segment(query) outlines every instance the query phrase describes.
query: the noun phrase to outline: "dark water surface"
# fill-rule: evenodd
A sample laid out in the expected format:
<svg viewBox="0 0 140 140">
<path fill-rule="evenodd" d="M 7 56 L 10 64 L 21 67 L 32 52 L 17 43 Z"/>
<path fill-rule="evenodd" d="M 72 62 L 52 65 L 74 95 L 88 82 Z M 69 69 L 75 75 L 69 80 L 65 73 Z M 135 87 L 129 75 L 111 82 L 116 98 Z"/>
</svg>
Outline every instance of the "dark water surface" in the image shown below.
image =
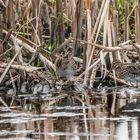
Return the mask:
<svg viewBox="0 0 140 140">
<path fill-rule="evenodd" d="M 62 99 L 62 98 L 58 100 L 59 97 L 50 97 L 43 95 L 41 100 L 36 99 L 30 96 L 25 96 L 21 98 L 22 94 L 17 100 L 9 97 L 5 103 L 11 104 L 11 107 L 5 107 L 1 102 L 0 111 L 0 140 L 139 140 L 140 138 L 139 134 L 140 134 L 140 100 L 139 101 L 140 89 L 133 89 L 123 88 L 117 91 L 109 90 L 103 90 L 97 93 L 84 94 L 85 96 L 72 97 L 66 100 Z M 76 99 L 77 99 L 79 103 L 69 104 Z M 66 95 L 62 97 L 66 99 Z"/>
</svg>

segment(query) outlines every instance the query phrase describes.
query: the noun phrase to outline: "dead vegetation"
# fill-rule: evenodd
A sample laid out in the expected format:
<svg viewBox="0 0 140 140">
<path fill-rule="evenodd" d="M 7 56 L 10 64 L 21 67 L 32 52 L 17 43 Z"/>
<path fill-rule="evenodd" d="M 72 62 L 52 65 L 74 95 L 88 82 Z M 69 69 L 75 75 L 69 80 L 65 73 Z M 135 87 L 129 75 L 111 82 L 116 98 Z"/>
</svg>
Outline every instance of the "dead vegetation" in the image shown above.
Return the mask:
<svg viewBox="0 0 140 140">
<path fill-rule="evenodd" d="M 17 86 L 13 85 L 18 85 L 19 90 L 24 82 L 32 83 L 33 79 L 39 79 L 39 81 L 47 81 L 47 84 L 51 85 L 51 89 L 55 87 L 54 85 L 61 84 L 57 87 L 62 87 L 71 81 L 76 87 L 81 88 L 77 86 L 78 81 L 82 86 L 92 88 L 98 80 L 99 84 L 106 76 L 109 76 L 115 80 L 128 85 L 130 85 L 122 79 L 117 79 L 114 72 L 109 72 L 111 66 L 113 61 L 119 60 L 123 63 L 125 62 L 130 63 L 134 62 L 135 63 L 140 61 L 140 14 L 139 16 L 140 8 L 139 0 L 131 1 L 124 0 L 123 4 L 121 1 L 99 0 L 44 0 L 6 0 L 4 1 L 0 0 L 0 36 L 1 40 L 0 49 L 0 55 L 1 59 L 0 66 L 0 71 L 1 75 L 0 80 L 1 85 L 6 85 L 7 81 L 10 79 L 12 87 L 13 87 L 17 93 Z"/>
</svg>

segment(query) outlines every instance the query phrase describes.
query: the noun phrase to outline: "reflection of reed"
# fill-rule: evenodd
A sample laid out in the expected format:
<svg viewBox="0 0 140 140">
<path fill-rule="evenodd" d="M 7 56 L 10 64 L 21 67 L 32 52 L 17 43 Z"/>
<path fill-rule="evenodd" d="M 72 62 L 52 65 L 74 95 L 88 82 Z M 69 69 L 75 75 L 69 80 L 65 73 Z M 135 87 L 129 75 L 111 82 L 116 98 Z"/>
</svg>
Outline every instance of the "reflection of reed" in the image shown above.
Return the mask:
<svg viewBox="0 0 140 140">
<path fill-rule="evenodd" d="M 66 140 L 80 140 L 80 135 L 79 128 L 80 130 L 78 123 L 80 121 L 76 120 L 78 121 L 74 121 L 77 119 L 73 118 L 70 118 L 68 122 L 66 124 Z"/>
<path fill-rule="evenodd" d="M 129 140 L 129 136 L 128 127 L 129 129 L 128 125 L 128 121 L 126 120 L 122 120 L 124 121 L 120 121 L 122 122 L 117 124 L 119 125 L 116 125 L 116 134 L 118 138 L 116 139 L 119 140 Z"/>
<path fill-rule="evenodd" d="M 127 104 L 131 100 L 128 101 L 127 97 L 121 99 L 121 97 L 117 94 L 118 98 L 114 98 L 113 94 L 117 93 L 115 90 L 109 94 L 105 93 L 97 95 L 89 94 L 91 95 L 78 100 L 80 105 L 77 110 L 77 106 L 58 106 L 52 107 L 53 104 L 58 105 L 56 99 L 52 100 L 44 106 L 42 105 L 41 113 L 43 113 L 43 117 L 38 115 L 38 117 L 31 114 L 28 114 L 26 122 L 21 124 L 13 124 L 6 129 L 10 128 L 9 127 L 13 129 L 18 132 L 14 136 L 17 138 L 30 138 L 34 139 L 36 138 L 40 140 L 57 140 L 64 139 L 69 140 L 78 139 L 76 140 L 84 139 L 88 140 L 97 139 L 108 139 L 112 140 L 118 138 L 117 140 L 121 140 L 120 138 L 121 134 L 123 139 L 129 138 L 133 138 L 134 140 L 138 140 L 138 119 L 129 117 L 126 116 L 122 118 L 119 116 L 121 107 L 126 104 L 127 109 L 128 108 L 128 104 L 132 112 L 133 111 L 140 106 L 138 102 Z M 119 129 L 124 130 L 128 129 L 125 133 L 126 136 L 123 135 Z M 114 114 L 113 118 L 111 112 L 112 108 L 115 108 Z M 20 116 L 17 120 L 25 118 Z M 51 105 L 51 111 L 47 107 Z M 44 113 L 48 117 L 44 118 Z M 60 97 L 58 101 L 62 101 Z M 54 116 L 53 112 L 57 113 Z M 79 98 L 82 97 L 80 93 Z M 63 113 L 61 115 L 60 109 Z M 129 125 L 127 124 L 129 119 Z M 0 129 L 3 129 L 2 125 Z M 80 116 L 78 115 L 80 111 Z M 72 115 L 73 116 L 69 116 L 69 114 Z M 58 96 L 56 98 L 58 99 Z M 14 128 L 11 127 L 14 126 Z M 5 118 L 4 121 L 5 123 Z"/>
<path fill-rule="evenodd" d="M 26 124 L 22 123 L 19 125 L 14 126 L 16 127 L 16 130 L 20 131 L 27 130 Z M 16 136 L 16 138 L 25 138 L 27 134 L 25 133 L 17 133 Z"/>
<path fill-rule="evenodd" d="M 44 140 L 57 140 L 57 136 L 53 136 L 49 133 L 53 133 L 54 131 L 54 124 L 53 117 L 50 116 L 48 117 L 43 121 L 44 125 L 43 123 L 44 128 L 43 126 L 44 138 Z M 43 111 L 43 113 L 48 114 L 48 115 L 53 113 L 52 112 L 52 111 L 47 109 L 46 107 Z"/>
</svg>

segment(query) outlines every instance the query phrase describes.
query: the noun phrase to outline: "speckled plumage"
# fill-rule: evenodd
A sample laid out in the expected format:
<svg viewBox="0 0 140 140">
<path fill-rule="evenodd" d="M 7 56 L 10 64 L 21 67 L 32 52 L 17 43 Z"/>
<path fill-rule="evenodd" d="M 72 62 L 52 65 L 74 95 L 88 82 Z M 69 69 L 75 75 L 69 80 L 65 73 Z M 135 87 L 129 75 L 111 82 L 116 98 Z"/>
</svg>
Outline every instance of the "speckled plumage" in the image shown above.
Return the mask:
<svg viewBox="0 0 140 140">
<path fill-rule="evenodd" d="M 73 59 L 72 54 L 72 50 L 67 51 L 63 56 L 61 56 L 58 58 L 57 59 L 55 63 L 56 68 L 56 72 L 58 76 L 59 77 L 66 80 L 70 79 L 70 78 L 76 74 L 76 65 Z"/>
<path fill-rule="evenodd" d="M 112 69 L 116 70 L 115 71 L 115 74 L 117 78 L 123 79 L 128 82 L 131 83 L 136 83 L 136 84 L 140 83 L 140 63 L 123 63 L 118 60 L 113 62 Z"/>
</svg>

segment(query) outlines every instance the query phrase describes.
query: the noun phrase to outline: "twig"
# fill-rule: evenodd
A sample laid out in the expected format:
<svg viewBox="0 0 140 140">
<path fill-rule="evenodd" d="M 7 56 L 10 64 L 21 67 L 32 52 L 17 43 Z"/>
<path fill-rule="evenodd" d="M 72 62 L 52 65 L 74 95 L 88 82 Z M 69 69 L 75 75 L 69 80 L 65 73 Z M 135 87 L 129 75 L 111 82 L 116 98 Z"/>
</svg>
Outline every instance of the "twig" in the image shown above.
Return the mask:
<svg viewBox="0 0 140 140">
<path fill-rule="evenodd" d="M 24 65 L 20 65 L 12 64 L 11 65 L 10 67 L 14 69 L 21 70 L 28 72 L 31 72 L 42 69 L 44 67 L 36 67 Z M 0 67 L 4 68 L 7 67 L 7 64 L 3 62 L 2 61 Z"/>
<path fill-rule="evenodd" d="M 87 72 L 97 65 L 101 60 L 101 58 L 100 58 L 97 60 L 89 67 L 81 74 L 74 80 L 77 81 Z M 105 57 L 107 54 L 106 52 Z"/>
<path fill-rule="evenodd" d="M 22 48 L 15 54 L 15 55 L 8 65 L 7 67 L 3 73 L 0 78 L 0 84 L 3 80 L 3 79 L 8 71 L 10 67 L 14 61 L 16 57 L 17 57 L 19 53 Z"/>
<path fill-rule="evenodd" d="M 13 77 L 13 80 L 14 82 L 18 80 L 19 79 L 19 75 L 17 75 Z M 4 84 L 9 85 L 13 82 L 11 80 L 7 80 L 9 81 L 5 81 L 7 82 Z"/>
<path fill-rule="evenodd" d="M 0 57 L 1 57 L 7 53 L 14 48 L 11 47 L 10 48 L 0 55 Z"/>
<path fill-rule="evenodd" d="M 60 50 L 64 47 L 70 42 L 71 42 L 72 38 L 70 36 L 70 38 L 66 40 L 58 47 L 50 54 L 53 55 L 54 55 Z"/>
<path fill-rule="evenodd" d="M 105 47 L 101 45 L 94 43 L 89 42 L 84 40 L 72 38 L 72 40 L 77 40 L 85 44 L 88 44 L 96 47 L 103 50 L 103 51 L 114 52 L 112 51 L 125 50 L 132 50 L 133 48 L 133 46 L 131 45 L 127 45 L 127 48 L 126 46 L 125 48 L 126 44 L 130 43 L 130 40 L 129 40 L 123 43 L 125 44 L 123 47 L 123 44 L 121 44 L 117 46 L 109 47 L 107 46 Z M 121 47 L 120 48 L 120 46 L 121 46 Z"/>
<path fill-rule="evenodd" d="M 10 108 L 8 106 L 4 101 L 4 99 L 3 101 L 1 97 L 0 96 L 0 101 L 4 106 Z"/>
<path fill-rule="evenodd" d="M 14 94 L 16 94 L 17 91 L 16 87 L 13 76 L 12 75 L 11 71 L 9 71 L 10 76 L 12 85 L 14 90 Z"/>
<path fill-rule="evenodd" d="M 13 32 L 12 33 L 10 37 L 11 37 L 11 38 L 16 40 L 19 44 L 20 45 L 21 45 L 29 51 L 29 52 L 34 53 L 37 51 L 33 48 L 33 46 L 37 46 L 38 47 L 36 44 L 31 41 L 30 41 L 27 39 L 21 36 L 16 34 Z M 48 59 L 45 57 L 40 53 L 39 52 L 39 56 L 41 60 L 45 63 L 49 64 L 50 66 L 54 68 L 55 67 L 53 63 Z M 0 27 L 2 28 L 3 32 L 8 33 L 8 30 L 3 27 L 1 24 Z"/>
</svg>

